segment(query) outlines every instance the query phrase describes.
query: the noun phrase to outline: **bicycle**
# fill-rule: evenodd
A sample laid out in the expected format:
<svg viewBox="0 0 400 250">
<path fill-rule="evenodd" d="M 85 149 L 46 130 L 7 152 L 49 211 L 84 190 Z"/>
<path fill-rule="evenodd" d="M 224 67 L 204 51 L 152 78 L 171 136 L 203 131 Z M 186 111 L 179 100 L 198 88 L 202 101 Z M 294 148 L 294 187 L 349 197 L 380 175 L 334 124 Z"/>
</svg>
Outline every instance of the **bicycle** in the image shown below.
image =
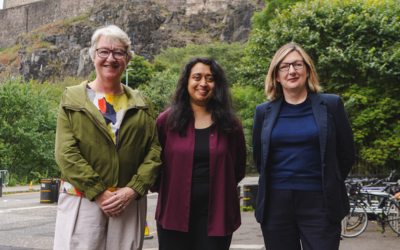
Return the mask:
<svg viewBox="0 0 400 250">
<path fill-rule="evenodd" d="M 349 212 L 342 221 L 342 236 L 349 238 L 355 237 L 364 232 L 368 224 L 368 212 L 374 215 L 377 221 L 382 226 L 382 233 L 385 233 L 385 226 L 388 225 L 396 233 L 400 235 L 399 223 L 400 219 L 399 212 L 400 208 L 396 199 L 391 193 L 391 187 L 399 185 L 396 183 L 385 183 L 386 187 L 380 192 L 366 190 L 362 190 L 363 188 L 361 182 L 352 183 L 350 190 L 354 190 L 354 194 L 350 202 L 350 208 Z M 367 199 L 372 196 L 382 198 L 377 206 L 371 206 Z"/>
</svg>

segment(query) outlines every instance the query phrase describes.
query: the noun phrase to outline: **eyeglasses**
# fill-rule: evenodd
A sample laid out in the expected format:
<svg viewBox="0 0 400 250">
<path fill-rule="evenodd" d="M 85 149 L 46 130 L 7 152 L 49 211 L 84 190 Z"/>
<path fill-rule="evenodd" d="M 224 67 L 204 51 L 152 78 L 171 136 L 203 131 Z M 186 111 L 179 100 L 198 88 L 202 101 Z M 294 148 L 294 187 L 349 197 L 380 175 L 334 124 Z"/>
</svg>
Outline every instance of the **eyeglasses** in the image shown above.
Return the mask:
<svg viewBox="0 0 400 250">
<path fill-rule="evenodd" d="M 304 68 L 305 62 L 302 60 L 298 60 L 291 63 L 279 63 L 277 67 L 278 67 L 279 71 L 289 71 L 290 67 L 291 64 L 295 70 L 299 70 L 303 68 Z"/>
<path fill-rule="evenodd" d="M 127 52 L 121 49 L 117 49 L 111 50 L 104 48 L 99 48 L 95 50 L 97 51 L 97 53 L 100 58 L 107 58 L 111 52 L 112 54 L 114 59 L 116 60 L 120 60 L 124 58 L 125 54 L 127 54 Z"/>
</svg>

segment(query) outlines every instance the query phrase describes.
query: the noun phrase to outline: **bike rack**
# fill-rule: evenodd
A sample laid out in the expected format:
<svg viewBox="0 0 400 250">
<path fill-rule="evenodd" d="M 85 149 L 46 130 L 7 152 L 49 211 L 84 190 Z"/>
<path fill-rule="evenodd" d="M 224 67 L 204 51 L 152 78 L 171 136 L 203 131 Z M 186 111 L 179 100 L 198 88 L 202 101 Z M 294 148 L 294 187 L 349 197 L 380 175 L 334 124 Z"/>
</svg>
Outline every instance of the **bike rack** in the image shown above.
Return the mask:
<svg viewBox="0 0 400 250">
<path fill-rule="evenodd" d="M 8 186 L 9 180 L 9 174 L 8 170 L 0 170 L 0 179 L 1 177 L 3 181 L 2 182 L 3 185 L 1 186 L 6 187 L 7 184 Z"/>
</svg>

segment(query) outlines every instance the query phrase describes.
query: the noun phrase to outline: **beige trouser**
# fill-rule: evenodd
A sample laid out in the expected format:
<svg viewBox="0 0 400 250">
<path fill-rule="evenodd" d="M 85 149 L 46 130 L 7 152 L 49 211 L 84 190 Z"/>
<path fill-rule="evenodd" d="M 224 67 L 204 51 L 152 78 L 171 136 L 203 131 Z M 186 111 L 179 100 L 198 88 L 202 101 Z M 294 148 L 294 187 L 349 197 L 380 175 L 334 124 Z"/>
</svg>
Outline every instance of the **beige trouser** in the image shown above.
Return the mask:
<svg viewBox="0 0 400 250">
<path fill-rule="evenodd" d="M 95 202 L 90 202 L 88 199 L 73 195 L 61 193 L 59 198 L 54 245 L 54 250 L 142 250 L 146 217 L 147 201 L 146 195 L 139 201 L 133 201 L 124 211 L 120 217 L 113 217 L 109 218 L 98 206 Z"/>
</svg>

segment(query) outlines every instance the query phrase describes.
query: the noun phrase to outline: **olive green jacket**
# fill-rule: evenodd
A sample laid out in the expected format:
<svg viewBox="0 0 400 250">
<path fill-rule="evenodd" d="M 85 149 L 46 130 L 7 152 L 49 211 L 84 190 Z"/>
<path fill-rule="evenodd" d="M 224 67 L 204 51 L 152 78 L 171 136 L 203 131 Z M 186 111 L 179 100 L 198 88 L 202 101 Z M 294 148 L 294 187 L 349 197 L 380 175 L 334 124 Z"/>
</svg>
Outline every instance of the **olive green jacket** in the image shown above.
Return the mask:
<svg viewBox="0 0 400 250">
<path fill-rule="evenodd" d="M 115 145 L 109 133 L 104 119 L 101 113 L 87 97 L 86 88 L 88 80 L 79 85 L 66 88 L 63 94 L 58 114 L 55 151 L 55 157 L 62 174 L 61 179 L 70 183 L 87 198 L 92 201 L 96 196 L 110 187 L 131 187 L 143 197 L 155 181 L 160 169 L 161 163 L 160 157 L 161 149 L 157 134 L 154 111 L 149 98 L 142 96 L 139 91 L 123 86 L 129 102 L 124 114 L 119 131 L 119 142 Z"/>
</svg>

